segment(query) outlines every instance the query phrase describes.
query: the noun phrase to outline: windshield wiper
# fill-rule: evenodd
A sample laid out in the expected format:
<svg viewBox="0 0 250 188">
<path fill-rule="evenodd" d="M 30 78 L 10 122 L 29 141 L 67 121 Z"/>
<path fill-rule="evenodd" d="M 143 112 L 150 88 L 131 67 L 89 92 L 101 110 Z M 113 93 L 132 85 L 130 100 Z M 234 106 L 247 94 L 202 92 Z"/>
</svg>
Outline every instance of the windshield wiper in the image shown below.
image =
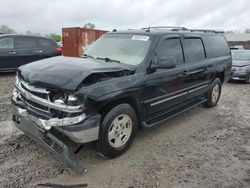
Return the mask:
<svg viewBox="0 0 250 188">
<path fill-rule="evenodd" d="M 106 62 L 113 62 L 122 63 L 118 60 L 115 60 L 107 57 L 101 58 L 103 57 L 98 57 L 95 59 L 104 60 Z"/>
<path fill-rule="evenodd" d="M 90 55 L 86 54 L 83 54 L 82 58 L 83 57 L 87 57 L 95 59 L 94 58 L 94 57 Z"/>
</svg>

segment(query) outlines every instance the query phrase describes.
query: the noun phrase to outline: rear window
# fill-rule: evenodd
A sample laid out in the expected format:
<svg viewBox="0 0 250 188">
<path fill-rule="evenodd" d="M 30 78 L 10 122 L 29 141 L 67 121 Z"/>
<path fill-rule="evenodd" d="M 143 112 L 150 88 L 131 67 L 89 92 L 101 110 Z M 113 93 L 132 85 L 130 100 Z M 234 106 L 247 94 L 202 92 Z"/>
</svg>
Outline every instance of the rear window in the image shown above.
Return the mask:
<svg viewBox="0 0 250 188">
<path fill-rule="evenodd" d="M 39 44 L 39 46 L 46 47 L 57 47 L 55 43 L 52 41 L 48 39 L 37 39 Z"/>
<path fill-rule="evenodd" d="M 210 35 L 212 36 L 207 35 L 206 38 L 207 43 L 210 49 L 210 56 L 212 57 L 216 57 L 229 55 L 230 51 L 230 50 L 226 41 L 224 37 L 219 35 Z"/>
<path fill-rule="evenodd" d="M 186 48 L 185 49 L 186 57 L 188 61 L 189 62 L 193 63 L 204 60 L 205 58 L 205 53 L 203 44 L 201 39 L 199 38 L 186 38 L 185 40 L 184 38 Z"/>
<path fill-rule="evenodd" d="M 13 38 L 1 38 L 0 41 L 0 49 L 13 49 L 14 47 L 14 45 Z"/>
<path fill-rule="evenodd" d="M 37 48 L 37 43 L 35 39 L 34 38 L 26 37 L 17 37 L 16 40 L 16 44 L 18 49 L 30 49 Z"/>
</svg>

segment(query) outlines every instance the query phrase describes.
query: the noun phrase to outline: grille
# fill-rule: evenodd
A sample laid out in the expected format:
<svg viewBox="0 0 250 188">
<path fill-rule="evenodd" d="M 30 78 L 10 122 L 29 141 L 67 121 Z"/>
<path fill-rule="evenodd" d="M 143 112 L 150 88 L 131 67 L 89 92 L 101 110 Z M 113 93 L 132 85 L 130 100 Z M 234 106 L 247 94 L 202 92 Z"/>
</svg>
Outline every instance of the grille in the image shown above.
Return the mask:
<svg viewBox="0 0 250 188">
<path fill-rule="evenodd" d="M 22 82 L 21 84 L 22 88 L 34 95 L 40 98 L 45 99 L 47 100 L 49 96 L 48 97 L 48 93 L 40 93 L 36 91 L 32 91 L 32 90 L 27 88 Z"/>
<path fill-rule="evenodd" d="M 24 90 L 25 90 L 34 95 L 44 100 L 50 101 L 49 100 L 49 93 L 46 89 L 34 87 L 27 83 L 19 80 L 19 87 L 20 87 Z M 21 93 L 21 100 L 29 107 L 34 110 L 41 112 L 49 113 L 50 112 L 50 108 L 47 107 L 40 104 L 34 102 L 28 99 L 23 95 Z"/>
</svg>

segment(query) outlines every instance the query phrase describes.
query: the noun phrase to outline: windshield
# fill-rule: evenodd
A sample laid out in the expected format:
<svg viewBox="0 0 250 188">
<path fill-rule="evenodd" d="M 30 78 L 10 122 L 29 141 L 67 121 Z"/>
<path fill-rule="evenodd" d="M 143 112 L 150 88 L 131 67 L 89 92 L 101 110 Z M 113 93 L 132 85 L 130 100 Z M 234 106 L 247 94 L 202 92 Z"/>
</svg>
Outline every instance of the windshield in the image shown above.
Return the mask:
<svg viewBox="0 0 250 188">
<path fill-rule="evenodd" d="M 232 59 L 235 60 L 240 60 L 245 61 L 246 60 L 250 60 L 250 51 L 232 51 Z"/>
<path fill-rule="evenodd" d="M 107 34 L 100 38 L 95 42 L 85 51 L 85 55 L 99 59 L 104 59 L 104 58 L 131 65 L 137 65 L 141 63 L 144 59 L 151 43 L 151 38 L 148 36 L 144 35 L 122 34 Z"/>
</svg>

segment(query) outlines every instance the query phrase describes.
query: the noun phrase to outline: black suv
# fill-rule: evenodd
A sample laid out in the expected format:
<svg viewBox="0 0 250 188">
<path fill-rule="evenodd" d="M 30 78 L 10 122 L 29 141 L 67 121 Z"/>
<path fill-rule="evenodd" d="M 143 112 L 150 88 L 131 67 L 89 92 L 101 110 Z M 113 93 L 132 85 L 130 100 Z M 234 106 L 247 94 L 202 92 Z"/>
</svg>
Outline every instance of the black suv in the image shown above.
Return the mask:
<svg viewBox="0 0 250 188">
<path fill-rule="evenodd" d="M 185 28 L 147 28 L 142 30 L 114 31 L 106 34 L 91 45 L 82 58 L 56 57 L 39 61 L 23 66 L 18 69 L 12 100 L 14 111 L 13 118 L 18 128 L 64 159 L 67 164 L 79 172 L 80 168 L 73 161 L 69 160 L 68 148 L 63 141 L 57 138 L 60 133 L 67 136 L 77 143 L 96 142 L 98 150 L 104 155 L 111 158 L 118 156 L 128 149 L 136 135 L 138 127 L 152 127 L 178 114 L 203 103 L 207 107 L 214 107 L 220 98 L 222 83 L 227 82 L 230 77 L 232 60 L 230 50 L 226 41 L 221 33 L 210 30 L 189 30 Z M 58 153 L 54 148 L 55 144 L 61 147 L 62 153 Z"/>
<path fill-rule="evenodd" d="M 0 72 L 5 72 L 16 71 L 19 66 L 38 60 L 59 55 L 61 55 L 62 51 L 55 42 L 48 38 L 38 36 L 22 35 L 16 35 L 2 34 L 4 35 L 0 35 Z"/>
</svg>

